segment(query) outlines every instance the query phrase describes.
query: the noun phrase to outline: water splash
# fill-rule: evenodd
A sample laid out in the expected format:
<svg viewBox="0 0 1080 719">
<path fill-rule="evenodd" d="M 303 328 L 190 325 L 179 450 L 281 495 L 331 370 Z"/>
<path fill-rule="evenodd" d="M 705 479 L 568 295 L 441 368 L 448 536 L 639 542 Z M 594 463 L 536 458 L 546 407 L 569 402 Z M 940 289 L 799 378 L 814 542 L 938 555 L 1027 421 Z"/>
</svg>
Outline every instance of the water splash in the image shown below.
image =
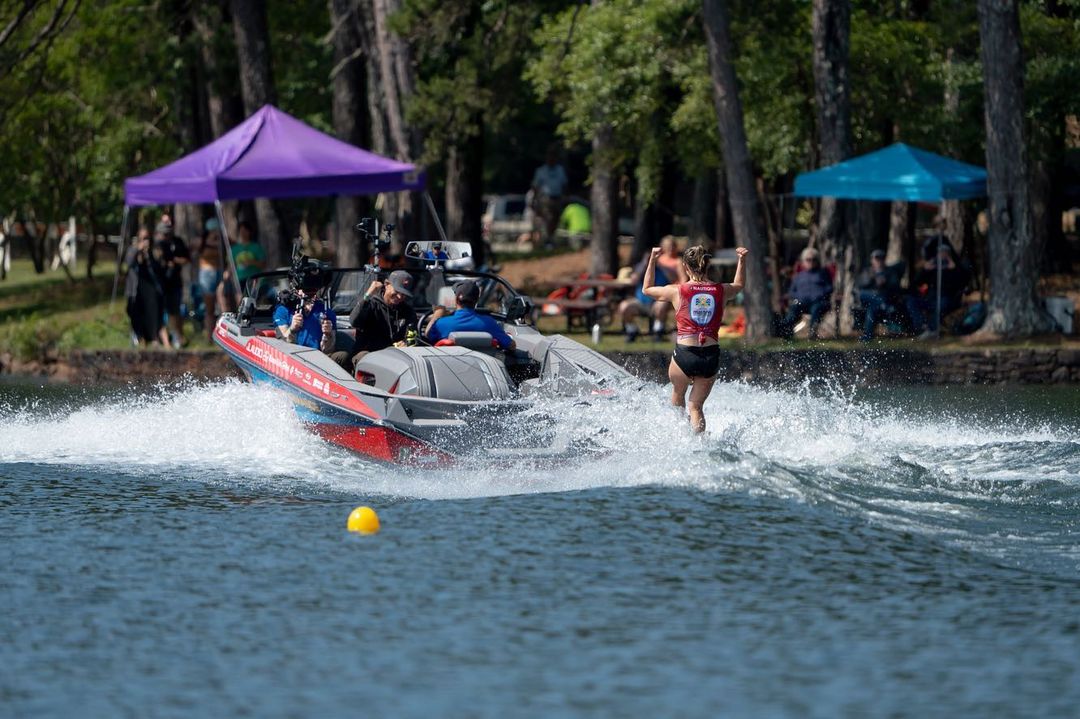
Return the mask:
<svg viewBox="0 0 1080 719">
<path fill-rule="evenodd" d="M 845 389 L 787 391 L 734 383 L 718 384 L 705 407 L 710 430 L 704 438 L 691 434 L 684 418 L 668 404 L 668 389 L 652 384 L 628 386 L 612 397 L 544 402 L 536 409 L 579 435 L 596 438 L 609 452 L 568 465 L 410 471 L 375 464 L 325 444 L 304 430 L 285 395 L 270 388 L 233 381 L 134 391 L 74 406 L 0 407 L 4 435 L 0 461 L 104 466 L 131 473 L 179 470 L 189 474 L 278 483 L 293 480 L 340 492 L 441 499 L 659 484 L 715 491 L 748 491 L 811 500 L 874 486 L 878 491 L 935 492 L 940 499 L 990 498 L 1005 501 L 1024 497 L 1019 487 L 1034 481 L 1080 486 L 1080 444 L 1075 427 L 1056 427 L 1023 420 L 905 413 L 886 404 L 861 402 Z"/>
</svg>

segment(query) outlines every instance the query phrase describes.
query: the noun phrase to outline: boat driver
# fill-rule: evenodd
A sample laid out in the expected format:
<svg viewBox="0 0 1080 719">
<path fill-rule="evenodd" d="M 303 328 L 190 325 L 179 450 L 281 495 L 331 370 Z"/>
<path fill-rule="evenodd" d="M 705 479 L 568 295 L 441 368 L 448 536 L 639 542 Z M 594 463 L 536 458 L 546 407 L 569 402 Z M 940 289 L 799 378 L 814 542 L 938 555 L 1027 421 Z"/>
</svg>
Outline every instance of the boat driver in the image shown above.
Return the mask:
<svg viewBox="0 0 1080 719">
<path fill-rule="evenodd" d="M 371 283 L 350 313 L 351 326 L 357 331 L 352 349 L 333 353 L 332 358 L 346 370 L 352 372 L 355 362 L 369 352 L 381 350 L 391 346 L 404 346 L 410 329 L 416 330 L 416 315 L 407 300 L 412 299 L 415 279 L 408 271 L 397 270 L 390 273 L 385 283 L 377 280 Z"/>
<path fill-rule="evenodd" d="M 489 315 L 477 313 L 476 308 L 480 294 L 479 286 L 472 280 L 464 280 L 455 286 L 456 311 L 449 315 L 446 308 L 440 306 L 434 310 L 426 331 L 426 337 L 432 343 L 449 337 L 452 332 L 461 331 L 478 331 L 490 333 L 502 349 L 513 351 L 516 347 L 516 343 L 505 331 L 497 320 Z"/>
<path fill-rule="evenodd" d="M 280 301 L 274 309 L 273 320 L 281 337 L 289 342 L 316 349 L 328 354 L 334 350 L 336 317 L 335 313 L 324 304 L 314 291 L 308 293 L 299 288 L 294 292 L 298 305 L 288 306 Z"/>
</svg>

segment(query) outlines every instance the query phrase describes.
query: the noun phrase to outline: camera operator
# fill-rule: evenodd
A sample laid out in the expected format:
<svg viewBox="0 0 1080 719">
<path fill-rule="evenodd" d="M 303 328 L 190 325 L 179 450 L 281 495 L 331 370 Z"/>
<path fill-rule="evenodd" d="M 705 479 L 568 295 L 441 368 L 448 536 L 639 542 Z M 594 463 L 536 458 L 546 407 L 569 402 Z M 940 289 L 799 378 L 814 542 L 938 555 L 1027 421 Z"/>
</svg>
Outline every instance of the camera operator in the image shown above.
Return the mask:
<svg viewBox="0 0 1080 719">
<path fill-rule="evenodd" d="M 327 283 L 330 276 L 315 264 L 301 265 L 290 278 L 291 290 L 280 293 L 273 315 L 273 321 L 282 338 L 289 342 L 317 349 L 327 354 L 334 350 L 335 342 L 336 315 L 317 294 Z"/>
</svg>

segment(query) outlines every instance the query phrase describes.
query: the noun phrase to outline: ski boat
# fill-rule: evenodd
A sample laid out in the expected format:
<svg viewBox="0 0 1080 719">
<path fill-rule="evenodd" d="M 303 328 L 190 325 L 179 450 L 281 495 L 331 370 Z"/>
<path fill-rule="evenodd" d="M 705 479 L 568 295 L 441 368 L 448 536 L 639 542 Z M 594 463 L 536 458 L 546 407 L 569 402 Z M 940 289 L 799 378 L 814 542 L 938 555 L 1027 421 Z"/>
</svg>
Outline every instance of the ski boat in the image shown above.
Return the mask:
<svg viewBox="0 0 1080 719">
<path fill-rule="evenodd" d="M 325 301 L 337 316 L 337 347 L 350 347 L 355 333 L 349 323 L 350 310 L 369 285 L 386 274 L 373 266 L 332 269 L 301 256 L 290 269 L 262 273 L 249 280 L 238 312 L 221 315 L 213 337 L 252 383 L 268 383 L 287 392 L 304 424 L 325 440 L 377 461 L 414 466 L 452 466 L 468 459 L 491 463 L 574 458 L 603 449 L 586 430 L 554 419 L 546 410 L 545 399 L 569 402 L 606 397 L 631 376 L 624 368 L 588 347 L 562 335 L 544 336 L 534 327 L 532 303 L 497 274 L 470 269 L 469 243 L 442 242 L 442 255 L 432 242 L 410 242 L 406 250 L 407 268 L 415 281 L 411 303 L 422 325 L 435 305 L 453 305 L 453 285 L 470 278 L 482 287 L 478 311 L 490 313 L 515 340 L 515 351 L 501 351 L 487 332 L 457 332 L 436 345 L 395 346 L 366 354 L 357 364 L 353 375 L 319 350 L 283 341 L 277 333 L 271 316 L 278 301 L 315 275 Z"/>
</svg>

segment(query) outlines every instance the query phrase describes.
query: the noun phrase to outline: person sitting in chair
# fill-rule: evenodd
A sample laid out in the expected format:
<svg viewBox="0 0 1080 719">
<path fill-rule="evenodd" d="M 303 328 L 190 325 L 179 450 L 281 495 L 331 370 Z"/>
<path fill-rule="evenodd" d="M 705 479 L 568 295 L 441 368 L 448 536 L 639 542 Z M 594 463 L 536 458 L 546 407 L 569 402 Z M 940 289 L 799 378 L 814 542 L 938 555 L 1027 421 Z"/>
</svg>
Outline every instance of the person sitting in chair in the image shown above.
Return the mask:
<svg viewBox="0 0 1080 719">
<path fill-rule="evenodd" d="M 863 329 L 860 340 L 867 343 L 873 339 L 876 325 L 886 320 L 887 315 L 896 313 L 900 304 L 901 294 L 900 280 L 904 269 L 904 262 L 886 266 L 885 260 L 886 254 L 884 250 L 876 249 L 871 253 L 870 266 L 864 269 L 857 278 L 858 298 L 864 312 Z"/>
<path fill-rule="evenodd" d="M 922 340 L 937 335 L 939 320 L 962 306 L 964 292 L 971 275 L 968 265 L 962 262 L 947 239 L 932 237 L 924 243 L 922 250 L 923 261 L 911 283 L 911 290 L 905 301 L 914 334 Z M 938 277 L 941 281 L 940 296 L 940 307 L 938 307 Z"/>
<path fill-rule="evenodd" d="M 817 339 L 818 331 L 823 315 L 830 309 L 833 289 L 832 275 L 821 266 L 819 251 L 813 248 L 805 248 L 799 257 L 804 268 L 796 273 L 791 282 L 789 293 L 789 308 L 781 322 L 779 336 L 789 339 L 793 336 L 796 324 L 803 314 L 810 314 L 809 331 L 809 339 Z"/>
<path fill-rule="evenodd" d="M 478 331 L 490 333 L 502 349 L 513 351 L 516 347 L 516 343 L 503 329 L 497 320 L 489 315 L 476 313 L 476 306 L 480 296 L 479 286 L 472 280 L 464 280 L 455 286 L 456 311 L 451 314 L 443 307 L 437 307 L 432 314 L 432 318 L 426 329 L 426 337 L 433 344 L 442 339 L 447 339 L 452 332 L 463 331 Z"/>
</svg>

